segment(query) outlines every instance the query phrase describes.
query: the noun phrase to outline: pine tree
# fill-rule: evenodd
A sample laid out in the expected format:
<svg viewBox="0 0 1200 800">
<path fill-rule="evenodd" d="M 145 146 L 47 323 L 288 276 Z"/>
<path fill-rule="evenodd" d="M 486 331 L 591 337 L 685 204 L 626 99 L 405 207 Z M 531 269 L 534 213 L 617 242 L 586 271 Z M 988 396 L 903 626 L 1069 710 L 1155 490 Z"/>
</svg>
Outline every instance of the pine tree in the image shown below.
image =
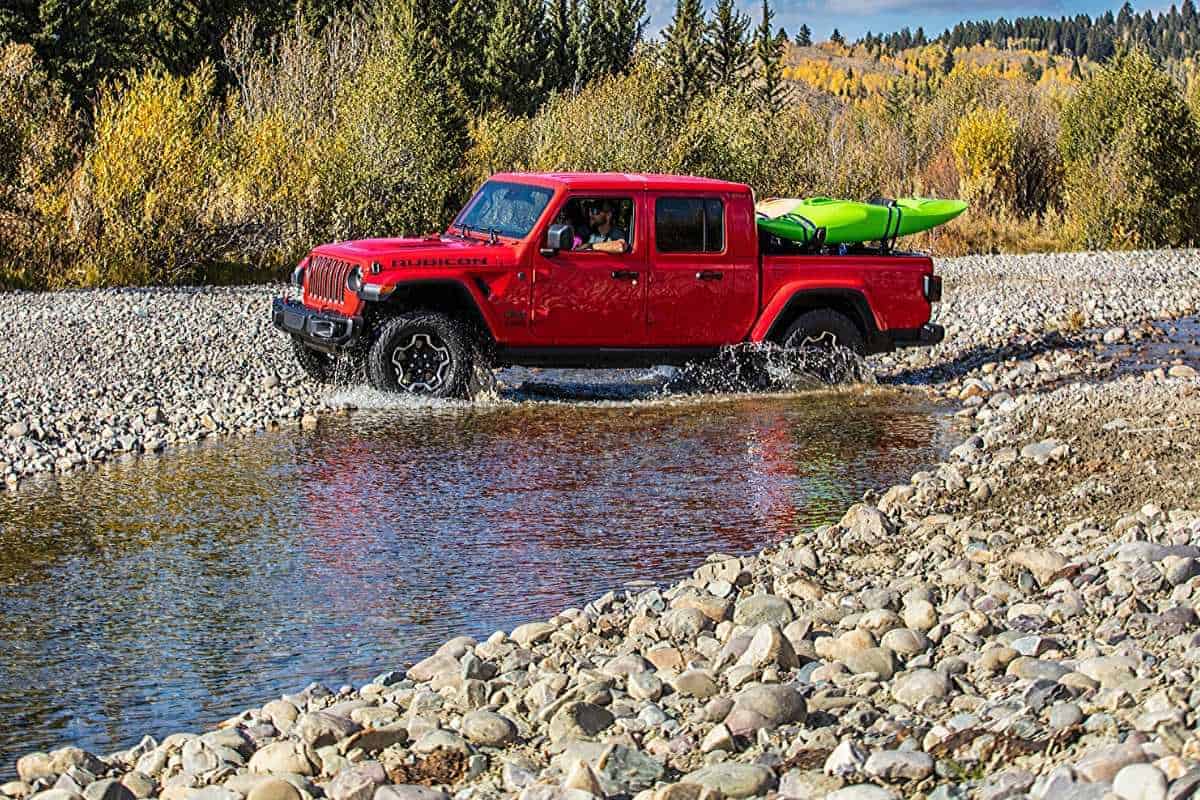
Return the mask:
<svg viewBox="0 0 1200 800">
<path fill-rule="evenodd" d="M 677 0 L 672 20 L 663 33 L 664 40 L 660 56 L 667 78 L 667 91 L 669 100 L 684 105 L 694 97 L 706 94 L 708 86 L 709 61 L 705 40 L 705 24 L 702 0 Z"/>
<path fill-rule="evenodd" d="M 1034 84 L 1038 83 L 1041 78 L 1044 69 L 1038 64 L 1034 62 L 1032 58 L 1027 56 L 1022 65 L 1022 73 L 1027 80 Z"/>
<path fill-rule="evenodd" d="M 713 82 L 721 86 L 732 86 L 743 77 L 751 62 L 752 50 L 748 35 L 750 23 L 749 18 L 738 12 L 733 0 L 718 0 L 707 34 L 707 48 Z"/>
<path fill-rule="evenodd" d="M 788 101 L 790 93 L 783 80 L 782 69 L 783 52 L 773 28 L 774 13 L 770 6 L 770 0 L 762 0 L 762 17 L 756 29 L 754 47 L 759 79 L 757 89 L 760 104 L 765 111 L 772 115 L 778 114 Z"/>
<path fill-rule="evenodd" d="M 548 0 L 545 15 L 547 26 L 547 46 L 548 58 L 545 71 L 545 85 L 547 90 L 564 92 L 577 89 L 580 12 L 578 0 Z"/>
<path fill-rule="evenodd" d="M 811 30 L 806 24 L 801 24 L 800 28 L 795 37 L 795 45 L 802 47 L 807 47 L 812 45 Z"/>
<path fill-rule="evenodd" d="M 843 36 L 837 28 L 835 28 L 832 33 L 830 37 L 830 41 L 836 44 L 841 45 L 845 45 L 845 40 Z"/>
<path fill-rule="evenodd" d="M 581 11 L 576 53 L 578 67 L 577 85 L 581 86 L 598 77 L 621 73 L 627 70 L 632 60 L 636 46 L 641 40 L 646 24 L 646 0 L 586 0 Z"/>
<path fill-rule="evenodd" d="M 544 64 L 548 46 L 542 0 L 499 0 L 495 10 L 483 49 L 483 67 L 481 85 L 485 93 L 485 103 L 495 104 L 512 114 L 528 114 L 536 110 L 544 98 Z"/>
<path fill-rule="evenodd" d="M 945 50 L 944 56 L 941 63 L 941 71 L 943 75 L 948 75 L 953 69 L 955 65 L 955 59 L 952 51 L 948 46 Z"/>
</svg>

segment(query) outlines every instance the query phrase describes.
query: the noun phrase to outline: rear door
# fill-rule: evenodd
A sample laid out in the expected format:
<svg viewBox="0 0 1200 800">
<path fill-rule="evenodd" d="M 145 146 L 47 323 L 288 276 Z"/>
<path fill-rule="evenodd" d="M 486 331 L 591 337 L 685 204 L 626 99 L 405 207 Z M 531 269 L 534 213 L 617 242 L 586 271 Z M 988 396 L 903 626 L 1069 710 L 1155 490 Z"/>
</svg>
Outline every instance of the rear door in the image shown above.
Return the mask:
<svg viewBox="0 0 1200 800">
<path fill-rule="evenodd" d="M 740 248 L 730 241 L 731 198 L 721 193 L 664 193 L 650 194 L 651 238 L 653 247 L 650 256 L 651 271 L 647 303 L 647 333 L 651 345 L 666 347 L 716 346 L 740 340 L 745 335 L 744 325 L 730 300 L 745 293 L 741 290 L 750 284 L 757 266 L 754 255 L 737 252 Z"/>
</svg>

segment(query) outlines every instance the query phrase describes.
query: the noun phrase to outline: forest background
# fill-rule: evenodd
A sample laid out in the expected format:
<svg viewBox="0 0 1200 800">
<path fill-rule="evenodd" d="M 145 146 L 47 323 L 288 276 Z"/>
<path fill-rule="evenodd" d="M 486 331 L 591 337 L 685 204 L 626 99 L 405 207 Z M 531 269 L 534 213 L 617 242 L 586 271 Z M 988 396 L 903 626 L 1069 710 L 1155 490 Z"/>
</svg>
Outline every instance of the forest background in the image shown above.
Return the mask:
<svg viewBox="0 0 1200 800">
<path fill-rule="evenodd" d="M 1200 237 L 1200 20 L 1192 0 L 1157 14 L 1125 7 L 1099 17 L 1029 18 L 964 23 L 931 38 L 921 29 L 815 43 L 805 25 L 790 34 L 777 26 L 768 0 L 749 17 L 728 0 L 707 11 L 700 0 L 678 0 L 669 26 L 647 38 L 645 0 L 382 0 L 345 11 L 328 0 L 212 0 L 183 4 L 163 0 L 19 0 L 0 11 L 0 272 L 0 288 L 198 283 L 280 276 L 316 242 L 440 230 L 486 176 L 501 170 L 617 170 L 697 174 L 746 182 L 762 197 L 823 195 L 865 199 L 914 195 L 964 198 L 971 209 L 957 221 L 906 243 L 942 254 L 1190 246 Z"/>
</svg>

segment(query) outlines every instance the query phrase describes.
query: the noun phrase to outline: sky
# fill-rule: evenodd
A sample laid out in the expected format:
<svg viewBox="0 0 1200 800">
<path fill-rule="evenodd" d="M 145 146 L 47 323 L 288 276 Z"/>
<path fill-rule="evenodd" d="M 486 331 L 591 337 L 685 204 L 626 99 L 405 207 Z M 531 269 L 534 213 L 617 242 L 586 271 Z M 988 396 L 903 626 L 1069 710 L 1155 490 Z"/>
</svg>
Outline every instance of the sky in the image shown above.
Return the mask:
<svg viewBox="0 0 1200 800">
<path fill-rule="evenodd" d="M 793 35 L 803 23 L 813 30 L 814 41 L 826 40 L 836 27 L 847 39 L 856 39 L 868 32 L 888 33 L 906 26 L 913 30 L 922 25 L 928 35 L 936 35 L 960 21 L 976 19 L 993 19 L 1003 16 L 1009 19 L 1020 16 L 1071 16 L 1081 13 L 1095 16 L 1111 9 L 1115 14 L 1123 1 L 1082 0 L 967 0 L 771 0 L 777 23 Z M 654 36 L 669 22 L 675 5 L 675 0 L 647 0 L 651 21 L 649 32 Z M 761 2 L 738 0 L 738 5 L 756 21 L 761 13 Z M 1169 8 L 1170 0 L 1164 3 L 1131 3 L 1138 13 L 1148 9 L 1157 12 Z M 711 10 L 712 0 L 706 3 Z"/>
</svg>

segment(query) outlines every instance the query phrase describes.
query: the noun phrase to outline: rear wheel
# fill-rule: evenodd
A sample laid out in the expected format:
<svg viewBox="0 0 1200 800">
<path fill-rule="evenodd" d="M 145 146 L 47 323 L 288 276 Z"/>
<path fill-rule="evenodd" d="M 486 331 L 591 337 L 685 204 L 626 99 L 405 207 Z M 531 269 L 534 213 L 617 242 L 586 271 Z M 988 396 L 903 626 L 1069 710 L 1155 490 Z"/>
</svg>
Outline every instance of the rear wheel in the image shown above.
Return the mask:
<svg viewBox="0 0 1200 800">
<path fill-rule="evenodd" d="M 311 378 L 319 383 L 330 383 L 334 381 L 337 362 L 335 356 L 308 347 L 301 339 L 292 336 L 292 349 L 297 361 L 305 373 Z"/>
<path fill-rule="evenodd" d="M 784 335 L 782 345 L 791 358 L 796 369 L 809 373 L 826 383 L 838 383 L 861 380 L 863 376 L 862 356 L 865 351 L 864 337 L 854 322 L 841 313 L 828 309 L 819 309 L 804 313 L 793 322 Z"/>
<path fill-rule="evenodd" d="M 385 321 L 367 355 L 367 372 L 370 383 L 377 389 L 433 398 L 460 398 L 469 396 L 472 373 L 472 344 L 464 325 L 443 314 L 435 312 L 411 312 Z"/>
</svg>

